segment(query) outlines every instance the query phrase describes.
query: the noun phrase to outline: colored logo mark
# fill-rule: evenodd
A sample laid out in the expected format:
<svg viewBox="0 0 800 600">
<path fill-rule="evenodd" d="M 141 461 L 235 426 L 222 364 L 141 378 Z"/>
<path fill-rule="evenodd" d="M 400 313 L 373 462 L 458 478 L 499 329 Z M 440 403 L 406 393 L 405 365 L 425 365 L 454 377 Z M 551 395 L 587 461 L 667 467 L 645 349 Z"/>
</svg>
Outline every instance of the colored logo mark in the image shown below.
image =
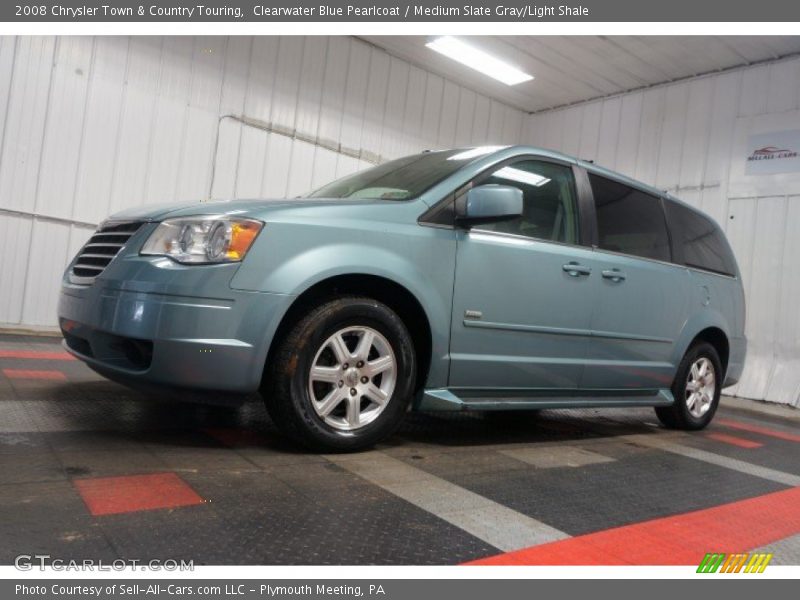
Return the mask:
<svg viewBox="0 0 800 600">
<path fill-rule="evenodd" d="M 773 553 L 739 553 L 735 554 L 713 553 L 707 553 L 701 562 L 697 569 L 696 573 L 763 573 L 773 556 Z"/>
</svg>

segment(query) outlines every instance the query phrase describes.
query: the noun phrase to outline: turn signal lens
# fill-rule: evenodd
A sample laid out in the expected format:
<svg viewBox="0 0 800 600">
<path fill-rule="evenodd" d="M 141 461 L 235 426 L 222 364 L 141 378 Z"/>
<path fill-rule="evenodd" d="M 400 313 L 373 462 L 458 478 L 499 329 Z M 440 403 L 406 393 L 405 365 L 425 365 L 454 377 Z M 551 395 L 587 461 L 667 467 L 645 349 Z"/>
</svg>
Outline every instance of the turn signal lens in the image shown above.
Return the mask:
<svg viewBox="0 0 800 600">
<path fill-rule="evenodd" d="M 254 241 L 264 224 L 254 221 L 239 221 L 232 224 L 231 229 L 231 236 L 226 255 L 228 260 L 237 261 L 242 259 Z"/>
</svg>

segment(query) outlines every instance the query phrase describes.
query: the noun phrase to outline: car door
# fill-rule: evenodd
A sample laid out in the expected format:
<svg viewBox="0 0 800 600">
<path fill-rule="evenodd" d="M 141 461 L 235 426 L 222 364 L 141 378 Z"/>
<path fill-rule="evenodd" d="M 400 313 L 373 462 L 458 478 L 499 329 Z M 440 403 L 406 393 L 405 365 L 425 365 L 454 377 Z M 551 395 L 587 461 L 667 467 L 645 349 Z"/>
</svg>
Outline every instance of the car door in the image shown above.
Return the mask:
<svg viewBox="0 0 800 600">
<path fill-rule="evenodd" d="M 688 316 L 690 293 L 690 283 L 687 269 L 671 263 L 670 239 L 661 198 L 615 180 L 590 173 L 589 178 L 596 216 L 596 266 L 598 270 L 596 302 L 592 318 L 592 340 L 588 347 L 587 359 L 581 386 L 590 389 L 658 389 L 670 387 L 675 367 L 670 361 L 674 344 Z"/>
<path fill-rule="evenodd" d="M 498 184 L 515 186 L 523 191 L 523 214 L 520 218 L 457 230 L 457 253 L 451 333 L 450 387 L 481 390 L 487 395 L 529 395 L 534 390 L 575 389 L 580 381 L 590 328 L 593 295 L 589 262 L 593 256 L 592 248 L 580 245 L 578 199 L 572 165 L 533 157 L 520 157 L 489 169 L 471 184 Z"/>
</svg>

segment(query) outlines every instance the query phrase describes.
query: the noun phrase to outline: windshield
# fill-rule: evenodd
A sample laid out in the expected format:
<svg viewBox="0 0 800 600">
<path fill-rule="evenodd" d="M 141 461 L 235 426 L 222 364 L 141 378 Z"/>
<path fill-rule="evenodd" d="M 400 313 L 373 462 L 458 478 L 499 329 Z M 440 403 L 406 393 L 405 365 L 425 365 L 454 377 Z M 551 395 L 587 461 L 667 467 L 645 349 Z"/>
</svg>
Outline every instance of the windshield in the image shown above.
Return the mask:
<svg viewBox="0 0 800 600">
<path fill-rule="evenodd" d="M 348 176 L 328 184 L 308 194 L 307 197 L 407 200 L 416 197 L 456 171 L 475 158 L 491 153 L 502 147 L 490 146 L 464 150 L 432 151 L 400 158 Z"/>
</svg>

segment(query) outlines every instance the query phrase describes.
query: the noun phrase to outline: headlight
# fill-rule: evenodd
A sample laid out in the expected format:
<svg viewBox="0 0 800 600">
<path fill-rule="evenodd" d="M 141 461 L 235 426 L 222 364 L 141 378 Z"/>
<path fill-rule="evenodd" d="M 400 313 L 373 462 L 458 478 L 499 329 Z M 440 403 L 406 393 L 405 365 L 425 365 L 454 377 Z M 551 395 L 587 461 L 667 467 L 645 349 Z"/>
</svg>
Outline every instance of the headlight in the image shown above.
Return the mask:
<svg viewBox="0 0 800 600">
<path fill-rule="evenodd" d="M 242 260 L 263 226 L 261 221 L 216 215 L 170 219 L 163 221 L 149 237 L 140 251 L 141 255 L 160 255 L 167 256 L 181 263 L 200 264 L 234 262 Z"/>
</svg>

